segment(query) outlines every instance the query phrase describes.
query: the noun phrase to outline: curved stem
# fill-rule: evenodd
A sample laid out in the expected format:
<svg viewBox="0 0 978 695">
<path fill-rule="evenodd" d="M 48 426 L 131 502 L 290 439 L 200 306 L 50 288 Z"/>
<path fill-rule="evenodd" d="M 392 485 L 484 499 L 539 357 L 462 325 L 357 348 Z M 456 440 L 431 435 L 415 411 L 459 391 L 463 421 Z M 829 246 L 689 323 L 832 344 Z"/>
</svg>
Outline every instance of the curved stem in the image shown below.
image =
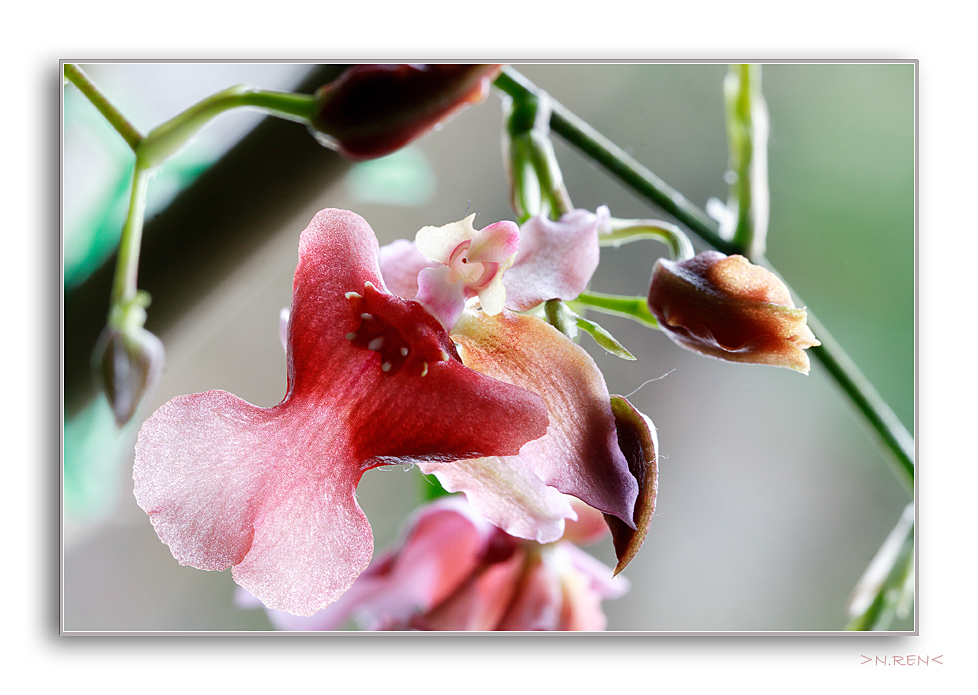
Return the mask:
<svg viewBox="0 0 978 695">
<path fill-rule="evenodd" d="M 187 143 L 202 127 L 219 114 L 237 107 L 253 107 L 282 118 L 308 123 L 315 110 L 314 96 L 260 90 L 247 85 L 239 85 L 219 92 L 199 102 L 153 130 L 145 137 L 138 149 L 148 166 L 157 166 Z"/>
<path fill-rule="evenodd" d="M 629 243 L 644 239 L 650 239 L 662 242 L 668 246 L 672 260 L 677 261 L 684 261 L 694 257 L 694 250 L 688 238 L 677 226 L 659 220 L 623 220 L 612 218 L 611 223 L 611 232 L 599 236 L 599 246 L 619 246 L 624 243 Z"/>
<path fill-rule="evenodd" d="M 630 318 L 653 328 L 659 328 L 658 321 L 649 309 L 647 298 L 639 296 L 629 296 L 606 294 L 585 290 L 574 301 L 583 304 L 600 312 Z"/>
<path fill-rule="evenodd" d="M 76 86 L 99 111 L 119 134 L 134 152 L 144 137 L 121 112 L 103 95 L 89 78 L 77 65 L 66 63 L 64 67 L 64 76 Z"/>
<path fill-rule="evenodd" d="M 713 222 L 707 215 L 626 153 L 556 101 L 552 101 L 551 129 L 602 166 L 605 170 L 639 195 L 671 215 L 714 248 L 726 254 L 744 253 L 744 249 L 720 237 Z M 915 471 L 913 438 L 882 398 L 813 313 L 808 310 L 808 322 L 822 345 L 810 348 L 864 416 L 888 454 L 887 460 L 894 472 L 913 496 Z M 493 84 L 510 96 L 539 91 L 529 80 L 511 68 L 505 68 Z M 625 311 L 607 310 L 636 319 L 638 308 Z"/>
</svg>

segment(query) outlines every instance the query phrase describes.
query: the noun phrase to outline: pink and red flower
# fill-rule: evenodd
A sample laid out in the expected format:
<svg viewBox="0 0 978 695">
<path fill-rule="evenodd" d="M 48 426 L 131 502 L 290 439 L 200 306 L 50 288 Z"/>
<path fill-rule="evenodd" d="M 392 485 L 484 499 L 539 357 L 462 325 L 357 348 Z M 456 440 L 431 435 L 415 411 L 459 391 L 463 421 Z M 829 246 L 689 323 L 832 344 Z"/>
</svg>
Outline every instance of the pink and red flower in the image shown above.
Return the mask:
<svg viewBox="0 0 978 695">
<path fill-rule="evenodd" d="M 366 222 L 349 211 L 322 210 L 302 234 L 287 333 L 288 388 L 284 401 L 272 408 L 255 407 L 226 392 L 215 391 L 175 398 L 158 410 L 142 427 L 136 449 L 135 495 L 162 539 L 181 563 L 208 570 L 231 569 L 235 580 L 270 607 L 308 616 L 341 597 L 368 564 L 373 550 L 371 529 L 353 494 L 364 471 L 384 464 L 413 463 L 438 476 L 449 490 L 464 490 L 483 515 L 512 534 L 545 542 L 556 540 L 576 514 L 559 491 L 572 494 L 633 529 L 639 483 L 620 449 L 607 390 L 596 366 L 584 351 L 540 319 L 501 311 L 494 316 L 468 309 L 452 336 L 420 303 L 389 294 L 379 270 L 377 241 Z"/>
<path fill-rule="evenodd" d="M 135 496 L 179 562 L 208 570 L 232 569 L 234 579 L 268 605 L 307 616 L 338 598 L 367 565 L 373 551 L 371 530 L 353 495 L 363 471 L 386 464 L 517 454 L 523 444 L 544 435 L 549 420 L 545 404 L 536 394 L 482 375 L 462 365 L 449 334 L 422 306 L 387 293 L 377 265 L 377 241 L 367 223 L 351 212 L 324 209 L 302 234 L 288 330 L 288 388 L 284 400 L 273 408 L 259 408 L 218 390 L 172 399 L 147 420 L 139 433 L 134 471 Z"/>
</svg>

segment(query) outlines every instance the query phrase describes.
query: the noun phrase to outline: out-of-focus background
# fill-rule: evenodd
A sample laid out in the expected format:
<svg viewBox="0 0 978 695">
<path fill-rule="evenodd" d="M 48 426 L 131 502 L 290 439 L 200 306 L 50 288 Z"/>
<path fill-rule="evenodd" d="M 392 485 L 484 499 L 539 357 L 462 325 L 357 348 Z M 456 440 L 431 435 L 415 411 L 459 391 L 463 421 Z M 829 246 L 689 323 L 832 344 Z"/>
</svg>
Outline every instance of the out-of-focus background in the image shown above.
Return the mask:
<svg viewBox="0 0 978 695">
<path fill-rule="evenodd" d="M 633 587 L 627 596 L 604 604 L 611 631 L 834 631 L 845 626 L 848 596 L 909 500 L 849 404 L 817 362 L 808 378 L 787 370 L 725 363 L 686 353 L 660 334 L 623 319 L 591 314 L 639 359 L 626 363 L 581 340 L 603 370 L 611 393 L 630 394 L 632 403 L 656 422 L 661 452 L 658 507 L 643 550 L 624 573 Z M 298 123 L 262 122 L 256 113 L 228 113 L 214 121 L 152 181 L 141 286 L 154 294 L 147 327 L 160 335 L 167 349 L 166 372 L 135 420 L 177 395 L 220 387 L 262 407 L 276 404 L 285 392 L 284 354 L 278 339 L 278 311 L 289 303 L 299 233 L 321 207 L 350 208 L 369 221 L 382 244 L 477 211 L 479 226 L 511 217 L 500 147 L 501 101 L 496 93 L 407 149 L 384 159 L 352 166 L 316 144 Z M 768 258 L 856 361 L 912 433 L 914 422 L 914 65 L 909 63 L 773 64 L 763 66 L 763 90 L 771 116 L 769 159 L 771 206 Z M 269 630 L 263 611 L 236 609 L 230 572 L 204 572 L 177 564 L 131 496 L 131 464 L 138 421 L 118 432 L 104 399 L 92 399 L 84 362 L 107 308 L 106 269 L 125 211 L 130 154 L 76 89 L 64 88 L 65 380 L 63 614 L 67 631 Z M 725 64 L 526 64 L 517 68 L 702 208 L 711 196 L 726 200 L 727 151 L 722 94 Z M 331 74 L 328 68 L 286 64 L 143 64 L 84 65 L 90 76 L 144 132 L 212 92 L 243 81 L 266 89 L 308 88 Z M 418 500 L 417 472 L 394 468 L 369 471 L 357 495 L 374 528 L 377 550 L 387 547 Z M 574 206 L 590 209 L 606 203 L 615 217 L 663 217 L 555 138 L 557 153 Z M 642 295 L 661 245 L 643 242 L 604 250 L 593 290 Z M 608 540 L 587 550 L 613 566 L 614 552 Z M 893 629 L 913 629 L 909 619 L 894 623 Z"/>
</svg>

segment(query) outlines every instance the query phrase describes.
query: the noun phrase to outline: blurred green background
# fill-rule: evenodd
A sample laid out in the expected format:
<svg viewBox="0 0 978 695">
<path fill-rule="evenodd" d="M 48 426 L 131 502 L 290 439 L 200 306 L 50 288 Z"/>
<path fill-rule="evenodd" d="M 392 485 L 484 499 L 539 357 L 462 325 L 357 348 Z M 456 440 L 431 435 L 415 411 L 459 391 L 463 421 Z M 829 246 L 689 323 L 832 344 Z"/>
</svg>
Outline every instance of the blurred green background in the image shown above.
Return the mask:
<svg viewBox="0 0 978 695">
<path fill-rule="evenodd" d="M 611 393 L 629 394 L 650 378 L 661 377 L 629 397 L 657 426 L 662 459 L 657 514 L 642 552 L 624 574 L 633 586 L 625 597 L 605 604 L 611 631 L 832 631 L 844 627 L 847 596 L 909 501 L 857 416 L 817 362 L 808 378 L 786 370 L 724 363 L 683 352 L 663 336 L 624 319 L 591 314 L 639 358 L 626 364 L 581 339 L 603 370 Z M 910 63 L 765 64 L 762 85 L 771 116 L 769 259 L 837 338 L 912 432 L 914 423 L 915 251 L 915 122 L 914 65 Z M 277 335 L 278 313 L 290 300 L 298 234 L 321 207 L 352 208 L 372 225 L 382 244 L 477 211 L 480 224 L 512 218 L 500 150 L 500 100 L 496 94 L 405 150 L 386 159 L 349 167 L 311 196 L 282 201 L 284 212 L 242 261 L 212 270 L 212 292 L 182 286 L 183 312 L 160 333 L 168 351 L 165 376 L 137 420 L 176 395 L 220 387 L 263 407 L 278 403 L 285 391 L 284 357 Z M 64 627 L 69 631 L 269 630 L 263 613 L 234 608 L 231 575 L 178 566 L 131 495 L 132 448 L 138 423 L 116 432 L 103 400 L 66 412 L 64 462 Z M 721 88 L 725 64 L 567 64 L 521 64 L 518 69 L 702 208 L 711 196 L 725 200 L 727 152 Z M 116 136 L 73 89 L 65 88 L 64 233 L 66 295 L 70 295 L 110 252 L 122 220 L 129 157 Z M 215 90 L 244 81 L 266 88 L 289 88 L 307 67 L 284 64 L 102 64 L 85 69 L 144 131 Z M 215 121 L 150 184 L 154 215 L 258 120 L 254 114 L 228 114 Z M 416 501 L 416 472 L 392 468 L 367 472 L 357 495 L 373 526 L 378 551 L 391 542 Z M 615 217 L 662 217 L 557 139 L 557 153 L 574 205 L 590 209 L 607 203 Z M 643 295 L 654 260 L 665 248 L 649 241 L 604 251 L 593 290 Z M 614 565 L 610 540 L 588 550 Z M 892 627 L 912 630 L 909 618 Z"/>
</svg>

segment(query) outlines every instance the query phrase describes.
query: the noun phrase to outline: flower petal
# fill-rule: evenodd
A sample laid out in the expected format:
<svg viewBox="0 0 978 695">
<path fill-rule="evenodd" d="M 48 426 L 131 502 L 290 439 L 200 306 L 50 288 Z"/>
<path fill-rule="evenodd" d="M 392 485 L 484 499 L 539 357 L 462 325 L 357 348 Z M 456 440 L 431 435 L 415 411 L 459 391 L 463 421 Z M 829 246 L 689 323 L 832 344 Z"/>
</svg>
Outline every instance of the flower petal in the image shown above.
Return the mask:
<svg viewBox="0 0 978 695">
<path fill-rule="evenodd" d="M 426 257 L 441 264 L 448 264 L 454 251 L 464 242 L 472 239 L 476 234 L 473 223 L 476 216 L 474 212 L 462 220 L 437 227 L 433 226 L 426 226 L 417 233 L 415 241 L 418 250 Z"/>
<path fill-rule="evenodd" d="M 565 214 L 556 222 L 542 216 L 531 217 L 520 229 L 520 247 L 513 266 L 505 276 L 506 306 L 512 309 L 523 311 L 552 298 L 571 300 L 577 297 L 587 286 L 599 263 L 598 228 L 606 222 L 610 214 L 607 207 L 603 206 L 594 214 L 586 210 L 578 209 Z"/>
<path fill-rule="evenodd" d="M 434 461 L 418 462 L 423 473 L 436 475 L 442 486 L 449 492 L 463 492 L 471 505 L 481 516 L 511 535 L 544 543 L 554 542 L 564 534 L 564 518 L 575 519 L 575 513 L 565 497 L 554 488 L 545 485 L 520 457 L 489 457 L 444 463 Z"/>
<path fill-rule="evenodd" d="M 520 450 L 520 457 L 545 483 L 582 500 L 592 507 L 616 516 L 631 527 L 638 486 L 618 445 L 614 419 L 605 382 L 593 359 L 582 349 L 545 322 L 535 317 L 506 312 L 493 316 L 467 311 L 458 322 L 453 333 L 464 363 L 472 368 L 506 382 L 520 385 L 541 395 L 549 408 L 550 420 L 547 436 L 527 444 Z"/>
<path fill-rule="evenodd" d="M 476 575 L 455 594 L 427 614 L 417 618 L 413 624 L 417 629 L 444 631 L 494 631 L 509 607 L 519 585 L 526 557 L 526 551 L 516 546 L 510 557 L 489 565 Z"/>
<path fill-rule="evenodd" d="M 414 299 L 418 292 L 418 275 L 423 269 L 436 267 L 438 263 L 429 259 L 420 252 L 414 242 L 404 239 L 399 239 L 379 249 L 379 263 L 384 282 L 389 290 L 396 295 L 405 299 Z"/>
<path fill-rule="evenodd" d="M 639 492 L 634 515 L 635 528 L 627 526 L 619 519 L 609 515 L 605 517 L 607 524 L 611 530 L 618 563 L 614 571 L 616 575 L 628 565 L 638 552 L 646 537 L 654 514 L 658 481 L 657 454 L 658 446 L 656 430 L 650 419 L 631 405 L 624 397 L 612 396 L 611 403 L 616 422 L 619 446 L 628 461 L 629 469 L 638 483 Z"/>
<path fill-rule="evenodd" d="M 342 458 L 347 452 L 326 447 L 336 436 L 315 419 L 290 417 L 293 407 L 258 408 L 222 391 L 214 391 L 172 399 L 145 422 L 137 440 L 134 476 L 136 501 L 149 515 L 158 535 L 181 563 L 208 570 L 222 570 L 235 565 L 234 579 L 267 605 L 307 616 L 341 595 L 368 564 L 372 551 L 372 533 L 352 494 L 361 474 L 356 463 Z M 311 456 L 286 454 L 298 447 Z M 320 475 L 324 467 L 331 471 L 329 476 Z"/>
</svg>

